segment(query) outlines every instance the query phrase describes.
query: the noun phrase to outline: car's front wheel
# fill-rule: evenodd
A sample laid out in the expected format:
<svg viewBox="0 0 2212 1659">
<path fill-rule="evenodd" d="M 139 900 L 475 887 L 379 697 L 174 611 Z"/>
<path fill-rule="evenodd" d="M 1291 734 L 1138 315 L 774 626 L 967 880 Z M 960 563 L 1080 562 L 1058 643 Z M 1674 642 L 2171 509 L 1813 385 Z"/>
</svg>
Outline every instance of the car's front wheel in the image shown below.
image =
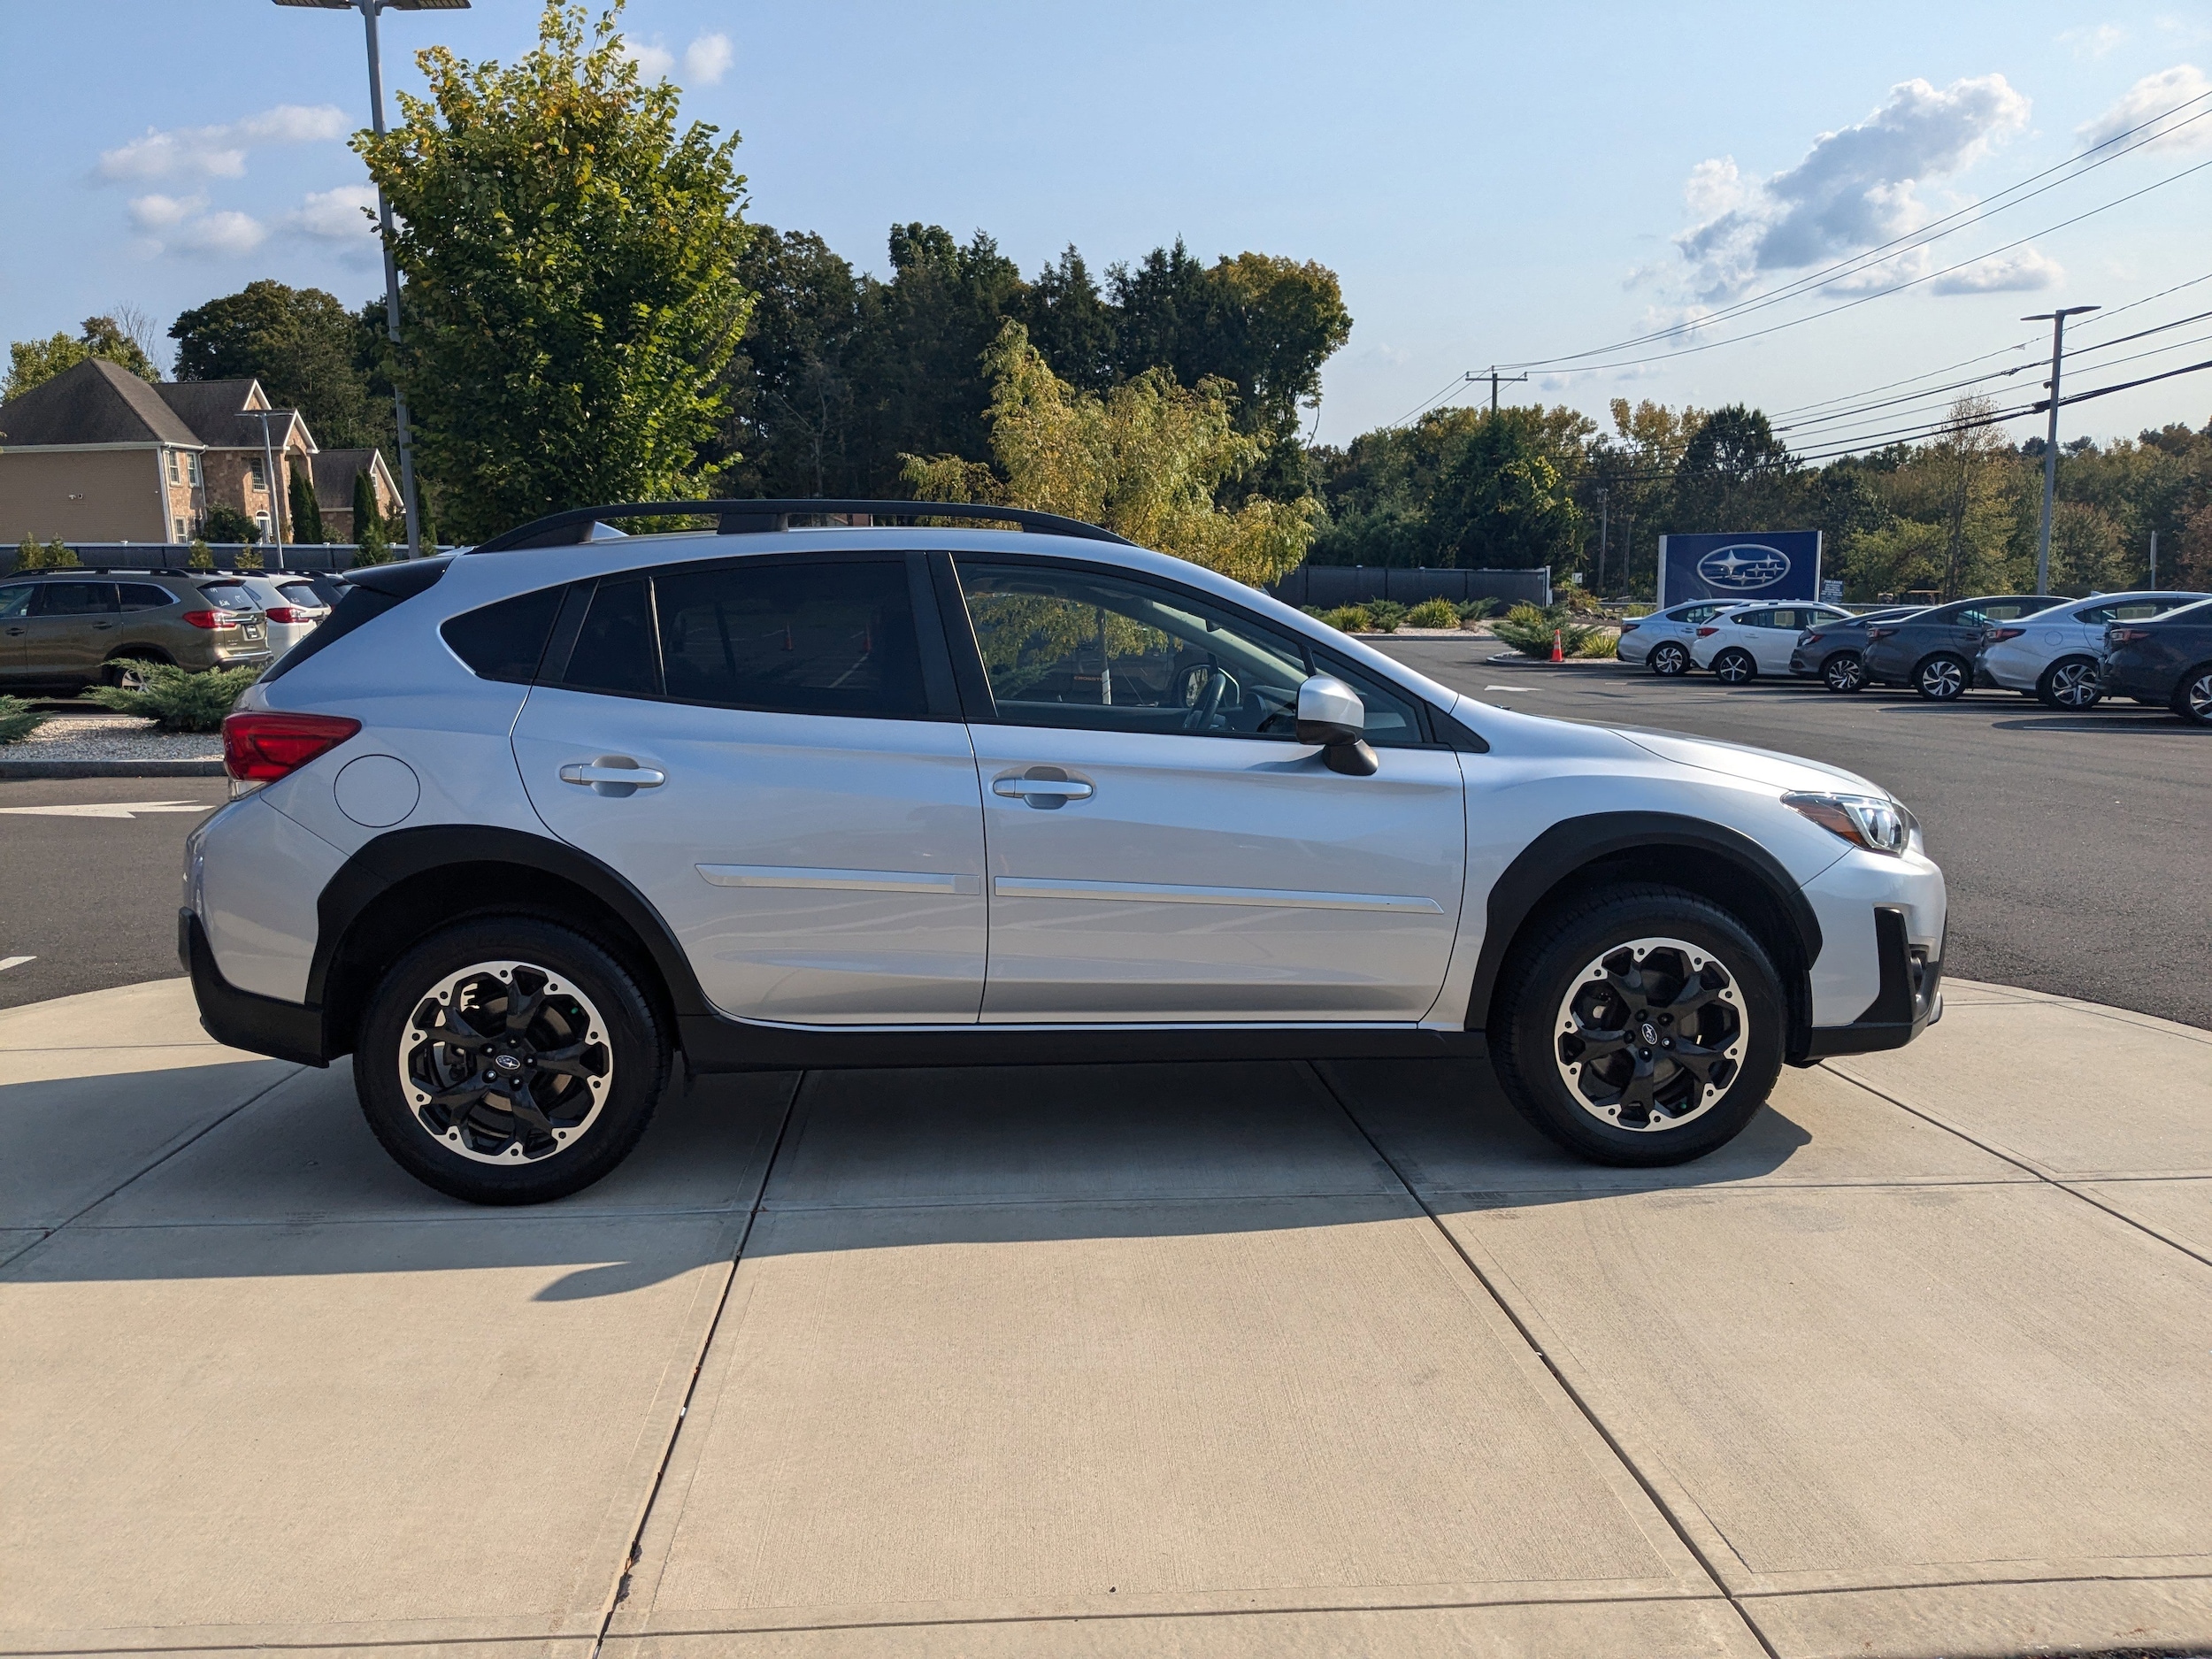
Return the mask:
<svg viewBox="0 0 2212 1659">
<path fill-rule="evenodd" d="M 1508 1098 L 1537 1129 L 1565 1148 L 1601 1163 L 1638 1166 L 1672 1164 L 1709 1154 L 1739 1133 L 1765 1101 L 1783 1063 L 1786 996 L 1769 952 L 1735 917 L 1703 897 L 1678 889 L 1640 885 L 1598 888 L 1545 917 L 1507 963 L 1502 1005 L 1494 1015 L 1489 1042 L 1494 1067 Z"/>
<path fill-rule="evenodd" d="M 2200 726 L 2212 726 L 2212 661 L 2192 667 L 2181 679 L 2174 695 L 2171 706 L 2185 721 Z"/>
<path fill-rule="evenodd" d="M 1687 649 L 1678 642 L 1665 641 L 1653 648 L 1647 657 L 1647 664 L 1653 674 L 1663 677 L 1678 677 L 1686 673 L 1691 665 Z"/>
<path fill-rule="evenodd" d="M 1824 662 L 1821 672 L 1824 682 L 1831 692 L 1848 694 L 1859 691 L 1865 686 L 1867 678 L 1863 657 L 1855 650 L 1833 653 Z"/>
<path fill-rule="evenodd" d="M 456 1197 L 484 1204 L 534 1203 L 565 1195 L 602 1179 L 626 1157 L 643 1133 L 666 1079 L 670 1045 L 650 1002 L 630 973 L 598 944 L 565 927 L 529 916 L 465 921 L 434 935 L 403 956 L 378 986 L 365 1014 L 353 1056 L 357 1092 L 372 1129 L 395 1159 L 424 1183 Z"/>
<path fill-rule="evenodd" d="M 1939 654 L 1924 659 L 1915 671 L 1914 686 L 1920 696 L 1932 702 L 1947 703 L 1961 699 L 1970 682 L 1970 668 L 1962 659 L 1953 656 Z"/>
<path fill-rule="evenodd" d="M 1719 652 L 1712 664 L 1712 672 L 1724 682 L 1732 686 L 1747 683 L 1755 677 L 1757 670 L 1755 660 L 1749 652 L 1740 648 L 1731 648 Z"/>
<path fill-rule="evenodd" d="M 2046 705 L 2055 709 L 2085 710 L 2096 706 L 2102 695 L 2096 661 L 2085 657 L 2070 657 L 2055 661 L 2041 676 L 2034 695 Z"/>
</svg>

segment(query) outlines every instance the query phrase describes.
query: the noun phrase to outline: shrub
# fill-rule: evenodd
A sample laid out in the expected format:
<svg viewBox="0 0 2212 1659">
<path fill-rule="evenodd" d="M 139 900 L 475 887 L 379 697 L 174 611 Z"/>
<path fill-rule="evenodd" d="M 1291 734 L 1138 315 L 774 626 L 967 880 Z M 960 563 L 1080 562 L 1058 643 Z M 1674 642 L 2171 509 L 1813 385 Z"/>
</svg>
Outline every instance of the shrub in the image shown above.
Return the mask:
<svg viewBox="0 0 2212 1659">
<path fill-rule="evenodd" d="M 1493 595 L 1463 602 L 1454 607 L 1462 625 L 1489 617 L 1498 610 L 1500 602 Z"/>
<path fill-rule="evenodd" d="M 1563 607 L 1566 612 L 1575 615 L 1594 615 L 1602 611 L 1601 602 L 1590 590 L 1577 583 L 1569 583 L 1555 592 L 1555 608 Z"/>
<path fill-rule="evenodd" d="M 261 534 L 258 524 L 238 507 L 227 503 L 219 503 L 206 512 L 201 526 L 201 534 L 209 541 L 219 543 L 253 544 L 259 541 Z"/>
<path fill-rule="evenodd" d="M 240 549 L 234 568 L 242 572 L 259 572 L 265 568 L 264 556 L 257 546 L 248 546 Z"/>
<path fill-rule="evenodd" d="M 1406 626 L 1423 628 L 1457 628 L 1460 621 L 1457 607 L 1447 599 L 1437 597 L 1422 602 L 1410 609 L 1405 618 Z"/>
<path fill-rule="evenodd" d="M 239 695 L 258 677 L 259 671 L 250 667 L 194 673 L 165 664 L 143 664 L 144 690 L 132 690 L 111 687 L 96 687 L 88 694 L 102 706 L 116 711 L 154 718 L 161 731 L 182 733 L 218 732 Z"/>
<path fill-rule="evenodd" d="M 1364 607 L 1357 605 L 1344 605 L 1319 613 L 1319 618 L 1328 626 L 1348 634 L 1371 631 L 1374 624 L 1371 614 Z"/>
<path fill-rule="evenodd" d="M 1399 602 L 1383 599 L 1367 602 L 1364 607 L 1375 629 L 1386 633 L 1394 632 L 1397 627 L 1402 625 L 1409 613 L 1409 608 Z"/>
<path fill-rule="evenodd" d="M 357 567 L 380 565 L 392 562 L 393 557 L 390 545 L 380 523 L 373 518 L 358 532 L 353 565 Z"/>
<path fill-rule="evenodd" d="M 187 568 L 196 571 L 211 571 L 214 567 L 214 560 L 211 549 L 204 539 L 196 539 L 188 545 L 187 559 Z"/>
<path fill-rule="evenodd" d="M 50 717 L 33 710 L 26 702 L 17 697 L 0 695 L 0 744 L 14 743 L 26 739 Z"/>
<path fill-rule="evenodd" d="M 1493 628 L 1497 637 L 1525 656 L 1548 657 L 1555 641 L 1568 657 L 1578 655 L 1599 630 L 1571 621 L 1565 604 L 1540 607 L 1524 603 L 1514 607 Z"/>
<path fill-rule="evenodd" d="M 1617 657 L 1619 635 L 1617 632 L 1601 628 L 1590 630 L 1588 638 L 1573 653 L 1576 657 L 1585 658 L 1608 659 Z"/>
<path fill-rule="evenodd" d="M 42 546 L 33 535 L 27 534 L 18 547 L 15 570 L 19 572 L 41 570 L 78 568 L 81 563 L 73 549 L 58 537 Z"/>
</svg>

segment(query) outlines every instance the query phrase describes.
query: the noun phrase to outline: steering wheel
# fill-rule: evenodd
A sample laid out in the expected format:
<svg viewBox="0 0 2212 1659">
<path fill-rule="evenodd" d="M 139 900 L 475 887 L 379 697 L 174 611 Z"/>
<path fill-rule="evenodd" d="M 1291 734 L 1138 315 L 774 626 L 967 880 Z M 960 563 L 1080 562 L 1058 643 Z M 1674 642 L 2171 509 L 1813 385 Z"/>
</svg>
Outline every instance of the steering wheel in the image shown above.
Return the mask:
<svg viewBox="0 0 2212 1659">
<path fill-rule="evenodd" d="M 1210 665 L 1210 680 L 1206 691 L 1186 716 L 1182 723 L 1183 730 L 1202 732 L 1210 729 L 1231 682 L 1231 677 L 1217 665 Z"/>
</svg>

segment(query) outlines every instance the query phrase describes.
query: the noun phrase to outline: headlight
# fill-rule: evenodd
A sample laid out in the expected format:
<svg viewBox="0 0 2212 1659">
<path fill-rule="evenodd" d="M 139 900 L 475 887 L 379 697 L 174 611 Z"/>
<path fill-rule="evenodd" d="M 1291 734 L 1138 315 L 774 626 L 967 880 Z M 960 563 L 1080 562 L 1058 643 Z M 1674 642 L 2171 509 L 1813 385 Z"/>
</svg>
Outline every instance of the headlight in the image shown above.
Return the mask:
<svg viewBox="0 0 2212 1659">
<path fill-rule="evenodd" d="M 1901 856 L 1909 847 L 1917 851 L 1921 846 L 1920 828 L 1915 817 L 1895 799 L 1850 794 L 1793 793 L 1783 795 L 1784 803 L 1855 847 L 1893 856 Z"/>
</svg>

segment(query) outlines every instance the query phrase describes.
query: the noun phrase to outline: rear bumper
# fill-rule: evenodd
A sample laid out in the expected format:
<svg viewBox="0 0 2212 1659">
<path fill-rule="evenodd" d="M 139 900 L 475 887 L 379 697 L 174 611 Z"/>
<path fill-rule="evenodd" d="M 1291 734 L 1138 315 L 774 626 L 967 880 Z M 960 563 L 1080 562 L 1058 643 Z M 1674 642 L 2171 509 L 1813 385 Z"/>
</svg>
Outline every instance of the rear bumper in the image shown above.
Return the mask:
<svg viewBox="0 0 2212 1659">
<path fill-rule="evenodd" d="M 1809 1061 L 1840 1055 L 1892 1049 L 1905 1046 L 1941 1017 L 1942 948 L 1931 955 L 1909 943 L 1905 911 L 1898 906 L 1876 906 L 1874 919 L 1880 965 L 1880 987 L 1874 1000 L 1859 1018 L 1843 1026 L 1811 1027 L 1802 1058 Z"/>
<path fill-rule="evenodd" d="M 317 1005 L 295 1003 L 240 989 L 222 976 L 198 916 L 188 907 L 178 913 L 178 947 L 180 962 L 189 973 L 203 1026 L 218 1043 L 318 1068 L 327 1064 L 328 1056 L 322 1008 Z"/>
<path fill-rule="evenodd" d="M 2105 694 L 2164 703 L 2171 701 L 2179 680 L 2179 667 L 2147 664 L 2124 653 L 2103 658 L 2100 667 L 2100 680 Z"/>
</svg>

